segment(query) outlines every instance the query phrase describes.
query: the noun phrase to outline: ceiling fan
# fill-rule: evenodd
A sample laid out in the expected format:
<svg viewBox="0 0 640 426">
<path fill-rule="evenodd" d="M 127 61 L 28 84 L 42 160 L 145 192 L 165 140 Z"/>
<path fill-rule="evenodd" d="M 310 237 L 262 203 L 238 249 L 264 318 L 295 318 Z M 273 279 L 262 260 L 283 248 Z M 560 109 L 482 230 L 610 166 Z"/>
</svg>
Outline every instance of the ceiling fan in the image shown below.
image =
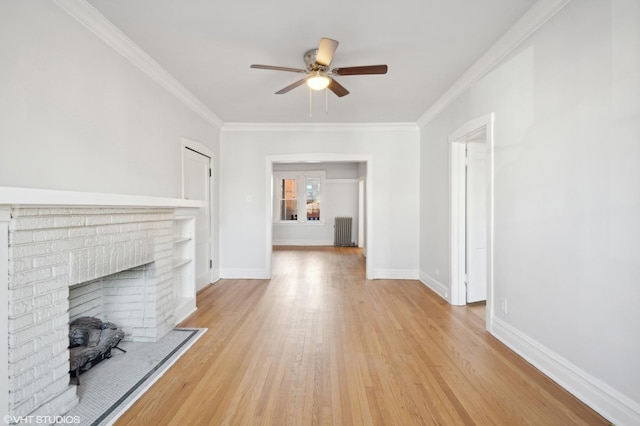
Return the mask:
<svg viewBox="0 0 640 426">
<path fill-rule="evenodd" d="M 330 65 L 339 42 L 335 40 L 327 38 L 322 38 L 318 48 L 307 51 L 304 56 L 304 60 L 306 64 L 306 69 L 254 64 L 249 68 L 282 71 L 307 74 L 305 77 L 295 82 L 276 92 L 276 94 L 284 94 L 305 83 L 313 90 L 321 90 L 327 88 L 339 97 L 342 97 L 349 94 L 349 91 L 336 81 L 332 76 L 366 75 L 369 74 L 386 74 L 388 69 L 387 65 L 379 65 L 348 67 L 336 68 L 330 69 Z"/>
</svg>

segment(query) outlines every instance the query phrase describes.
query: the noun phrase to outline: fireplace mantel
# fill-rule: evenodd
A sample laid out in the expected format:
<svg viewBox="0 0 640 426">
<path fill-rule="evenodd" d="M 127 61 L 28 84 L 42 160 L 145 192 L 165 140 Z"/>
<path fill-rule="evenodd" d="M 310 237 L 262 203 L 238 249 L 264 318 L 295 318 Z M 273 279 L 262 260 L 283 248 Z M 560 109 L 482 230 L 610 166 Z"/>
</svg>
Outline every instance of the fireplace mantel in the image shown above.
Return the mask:
<svg viewBox="0 0 640 426">
<path fill-rule="evenodd" d="M 92 214 L 104 214 L 104 210 L 115 209 L 117 214 L 129 209 L 140 210 L 147 214 L 153 215 L 155 211 L 173 211 L 172 216 L 177 218 L 195 216 L 197 209 L 205 206 L 205 201 L 161 197 L 117 194 L 29 188 L 7 187 L 0 186 L 0 300 L 8 301 L 9 257 L 9 224 L 12 220 L 12 213 L 18 210 L 31 209 L 41 210 L 38 214 L 49 215 L 63 215 L 68 208 L 68 215 L 80 214 L 82 209 L 90 209 Z M 8 356 L 6 350 L 0 350 L 0 412 L 5 414 L 10 412 L 8 392 Z M 8 303 L 0 303 L 0 338 L 7 342 L 9 336 L 8 317 Z M 195 307 L 195 286 L 194 288 L 193 307 Z M 174 236 L 170 235 L 163 238 L 170 239 Z"/>
<path fill-rule="evenodd" d="M 23 207 L 106 207 L 158 207 L 181 208 L 197 208 L 205 206 L 205 201 L 147 196 L 120 194 L 71 191 L 12 187 L 0 187 L 0 206 Z"/>
</svg>

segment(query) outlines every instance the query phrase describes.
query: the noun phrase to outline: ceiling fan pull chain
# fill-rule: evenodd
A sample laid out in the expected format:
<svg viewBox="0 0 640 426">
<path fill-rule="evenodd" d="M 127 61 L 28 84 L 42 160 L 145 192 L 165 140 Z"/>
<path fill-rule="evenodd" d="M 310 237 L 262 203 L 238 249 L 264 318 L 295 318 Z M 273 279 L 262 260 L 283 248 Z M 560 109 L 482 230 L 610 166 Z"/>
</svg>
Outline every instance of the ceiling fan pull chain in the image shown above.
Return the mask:
<svg viewBox="0 0 640 426">
<path fill-rule="evenodd" d="M 325 88 L 325 112 L 327 116 L 328 114 L 328 90 L 329 89 Z"/>
<path fill-rule="evenodd" d="M 312 92 L 313 92 L 311 88 L 309 88 L 309 117 L 312 118 Z"/>
</svg>

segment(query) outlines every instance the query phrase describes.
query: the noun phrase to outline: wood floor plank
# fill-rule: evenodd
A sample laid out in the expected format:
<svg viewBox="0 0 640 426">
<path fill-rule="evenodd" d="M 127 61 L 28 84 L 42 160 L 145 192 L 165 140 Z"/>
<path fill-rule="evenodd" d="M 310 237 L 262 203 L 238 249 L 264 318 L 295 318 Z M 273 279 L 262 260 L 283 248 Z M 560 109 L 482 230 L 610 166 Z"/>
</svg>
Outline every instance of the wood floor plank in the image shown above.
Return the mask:
<svg viewBox="0 0 640 426">
<path fill-rule="evenodd" d="M 440 425 L 458 424 L 605 425 L 609 423 L 484 331 L 483 306 L 457 307 L 451 306 L 419 282 L 408 280 L 365 280 L 365 257 L 355 248 L 308 247 L 304 248 L 275 248 L 273 255 L 273 278 L 269 280 L 222 280 L 198 294 L 198 311 L 181 325 L 188 327 L 208 327 L 208 331 L 151 389 L 118 420 L 117 425 Z"/>
</svg>

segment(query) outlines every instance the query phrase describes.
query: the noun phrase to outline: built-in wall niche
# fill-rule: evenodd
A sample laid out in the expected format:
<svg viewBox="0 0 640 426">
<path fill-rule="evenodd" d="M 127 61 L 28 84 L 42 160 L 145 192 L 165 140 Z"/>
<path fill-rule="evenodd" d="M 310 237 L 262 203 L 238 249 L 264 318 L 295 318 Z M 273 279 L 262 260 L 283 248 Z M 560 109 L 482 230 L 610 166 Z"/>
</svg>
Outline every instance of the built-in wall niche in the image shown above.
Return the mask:
<svg viewBox="0 0 640 426">
<path fill-rule="evenodd" d="M 174 316 L 177 324 L 196 311 L 195 268 L 194 258 L 195 254 L 195 217 L 191 215 L 176 215 L 173 224 L 173 272 L 175 305 Z"/>
</svg>

